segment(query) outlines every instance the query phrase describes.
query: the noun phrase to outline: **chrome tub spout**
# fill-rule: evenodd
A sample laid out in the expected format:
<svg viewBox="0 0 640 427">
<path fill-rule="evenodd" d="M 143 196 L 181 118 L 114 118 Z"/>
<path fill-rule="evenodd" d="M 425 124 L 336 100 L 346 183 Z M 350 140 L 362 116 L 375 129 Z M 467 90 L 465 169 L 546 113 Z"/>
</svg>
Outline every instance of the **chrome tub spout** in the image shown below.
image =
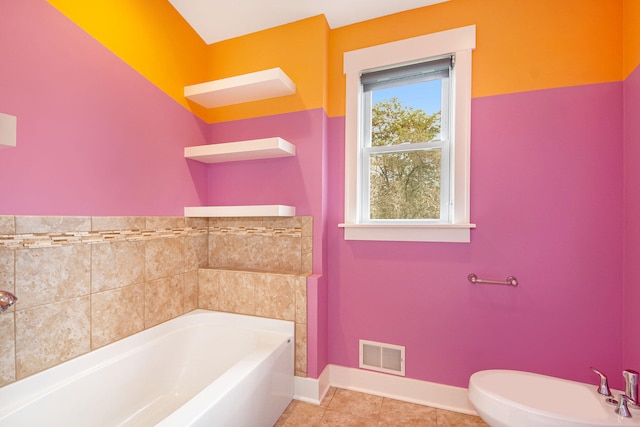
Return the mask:
<svg viewBox="0 0 640 427">
<path fill-rule="evenodd" d="M 10 292 L 2 290 L 0 290 L 0 313 L 1 313 L 7 310 L 16 302 L 18 298 Z"/>
</svg>

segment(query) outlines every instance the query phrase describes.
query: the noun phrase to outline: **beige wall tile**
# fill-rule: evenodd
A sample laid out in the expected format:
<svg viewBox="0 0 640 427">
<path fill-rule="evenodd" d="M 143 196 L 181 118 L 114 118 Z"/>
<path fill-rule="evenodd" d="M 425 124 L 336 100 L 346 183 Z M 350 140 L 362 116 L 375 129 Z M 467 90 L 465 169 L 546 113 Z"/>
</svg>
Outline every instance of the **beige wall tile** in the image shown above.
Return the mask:
<svg viewBox="0 0 640 427">
<path fill-rule="evenodd" d="M 99 292 L 110 289 L 126 286 L 137 283 L 143 283 L 145 279 L 145 242 L 141 241 L 120 241 L 122 242 L 100 243 L 91 245 L 91 286 L 92 292 Z"/>
<path fill-rule="evenodd" d="M 0 330 L 3 338 L 0 344 L 0 387 L 1 387 L 16 380 L 15 353 L 15 342 L 14 338 L 15 334 L 15 320 L 13 312 L 5 312 L 0 317 Z"/>
<path fill-rule="evenodd" d="M 198 272 L 198 308 L 210 310 L 219 310 L 219 284 L 221 272 L 211 269 L 200 269 Z"/>
<path fill-rule="evenodd" d="M 295 302 L 296 306 L 295 321 L 297 323 L 307 323 L 307 288 L 306 277 L 296 276 L 294 285 L 295 291 Z"/>
<path fill-rule="evenodd" d="M 149 230 L 177 229 L 185 228 L 186 221 L 184 217 L 176 217 L 172 216 L 162 217 L 154 216 L 146 217 L 146 229 Z"/>
<path fill-rule="evenodd" d="M 15 251 L 13 250 L 0 248 L 0 290 L 7 291 L 15 295 L 15 282 L 14 267 L 15 263 L 14 259 Z M 15 309 L 16 303 L 4 313 L 8 314 L 12 313 Z"/>
<path fill-rule="evenodd" d="M 16 234 L 35 233 L 77 232 L 87 231 L 91 231 L 91 217 L 71 216 L 15 216 L 16 228 Z"/>
<path fill-rule="evenodd" d="M 218 218 L 210 220 L 209 249 L 209 267 L 242 270 L 284 273 L 301 273 L 310 274 L 311 270 L 312 232 L 312 222 L 311 217 L 265 217 L 263 218 Z M 307 233 L 303 241 L 301 237 L 303 232 Z"/>
<path fill-rule="evenodd" d="M 0 215 L 0 234 L 15 234 L 15 218 L 14 216 L 4 215 Z"/>
<path fill-rule="evenodd" d="M 195 270 L 184 273 L 184 313 L 194 310 L 198 308 L 198 270 Z"/>
<path fill-rule="evenodd" d="M 179 274 L 171 277 L 150 281 L 145 283 L 145 328 L 149 328 L 158 324 L 176 317 L 184 313 L 184 274 Z"/>
<path fill-rule="evenodd" d="M 144 230 L 146 226 L 146 218 L 139 216 L 116 216 L 112 217 L 91 217 L 92 231 L 103 231 L 126 230 Z"/>
<path fill-rule="evenodd" d="M 195 270 L 199 268 L 203 268 L 208 266 L 208 234 L 198 234 L 196 235 L 189 235 L 184 237 L 184 271 L 188 271 Z"/>
<path fill-rule="evenodd" d="M 250 278 L 250 273 L 229 271 L 225 271 L 220 277 L 219 286 L 219 310 L 229 312 L 242 314 L 255 315 L 256 302 L 255 293 L 255 288 L 254 284 Z"/>
<path fill-rule="evenodd" d="M 212 227 L 262 227 L 263 217 L 227 217 L 223 218 L 209 218 L 209 226 Z"/>
<path fill-rule="evenodd" d="M 166 237 L 149 240 L 145 242 L 145 281 L 153 280 L 176 275 L 184 272 L 183 256 L 184 250 L 184 237 Z"/>
<path fill-rule="evenodd" d="M 313 237 L 301 237 L 301 262 L 300 273 L 307 274 L 312 274 L 313 264 L 312 265 L 313 257 Z"/>
<path fill-rule="evenodd" d="M 271 274 L 252 273 L 248 275 L 248 279 L 253 282 L 255 289 L 255 302 L 256 300 L 255 314 L 259 316 L 292 321 L 295 320 L 296 308 L 295 276 Z"/>
<path fill-rule="evenodd" d="M 15 280 L 14 279 L 14 250 L 10 249 L 6 249 L 0 248 L 0 289 L 9 291 L 13 293 Z"/>
<path fill-rule="evenodd" d="M 65 300 L 90 294 L 90 247 L 86 245 L 24 249 L 16 250 L 15 257 L 15 285 L 16 295 L 20 298 L 15 306 L 18 310 Z"/>
<path fill-rule="evenodd" d="M 91 298 L 91 348 L 95 349 L 144 330 L 144 309 L 145 305 L 144 290 L 144 282 L 120 288 L 93 294 Z"/>
<path fill-rule="evenodd" d="M 313 235 L 313 217 L 309 216 L 303 216 L 305 217 L 301 217 L 301 233 L 302 237 L 312 237 Z"/>
<path fill-rule="evenodd" d="M 280 237 L 265 238 L 262 247 L 262 252 L 260 255 L 261 267 L 267 271 L 278 272 L 299 272 L 301 267 L 301 238 L 285 236 L 278 236 Z"/>
<path fill-rule="evenodd" d="M 208 239 L 209 247 L 209 251 L 208 255 L 209 261 L 209 267 L 217 268 L 240 269 L 246 263 L 245 269 L 249 267 L 252 263 L 249 249 L 244 247 L 245 236 L 231 235 L 222 235 L 210 234 Z"/>
<path fill-rule="evenodd" d="M 295 375 L 297 376 L 306 377 L 307 369 L 307 329 L 306 324 L 295 324 Z"/>
<path fill-rule="evenodd" d="M 301 257 L 300 238 L 284 236 L 238 235 L 223 235 L 209 234 L 209 267 L 282 273 L 290 273 L 299 272 L 301 267 Z"/>
<path fill-rule="evenodd" d="M 302 217 L 296 216 L 298 217 L 263 217 L 262 226 L 269 228 L 301 228 L 302 224 Z"/>
<path fill-rule="evenodd" d="M 25 310 L 16 310 L 16 378 L 20 379 L 90 351 L 90 297 L 86 296 L 57 303 L 44 305 Z"/>
<path fill-rule="evenodd" d="M 205 228 L 209 226 L 209 218 L 190 217 L 186 217 L 185 219 L 185 223 L 186 227 L 195 228 Z"/>
</svg>

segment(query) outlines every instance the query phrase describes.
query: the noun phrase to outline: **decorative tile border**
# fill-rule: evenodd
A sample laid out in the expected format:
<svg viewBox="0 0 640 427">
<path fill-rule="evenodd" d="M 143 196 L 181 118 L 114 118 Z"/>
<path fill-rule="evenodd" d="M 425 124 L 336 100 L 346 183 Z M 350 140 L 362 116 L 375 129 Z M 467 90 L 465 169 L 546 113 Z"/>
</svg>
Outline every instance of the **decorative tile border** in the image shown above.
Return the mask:
<svg viewBox="0 0 640 427">
<path fill-rule="evenodd" d="M 185 228 L 180 228 L 156 230 L 125 230 L 103 231 L 94 231 L 42 233 L 8 234 L 0 235 L 0 248 L 12 249 L 33 248 L 66 246 L 82 244 L 94 244 L 123 241 L 148 240 L 162 238 L 199 235 L 206 235 L 210 232 L 208 227 L 189 227 Z"/>
<path fill-rule="evenodd" d="M 256 227 L 213 226 L 209 228 L 209 233 L 217 235 L 255 235 L 273 237 L 278 237 L 282 236 L 291 237 L 302 237 L 302 227 L 282 228 Z"/>
<path fill-rule="evenodd" d="M 284 228 L 252 227 L 214 227 L 194 227 L 153 230 L 134 230 L 89 231 L 71 232 L 39 233 L 9 234 L 0 234 L 0 248 L 14 249 L 64 246 L 80 244 L 93 244 L 111 242 L 137 240 L 147 240 L 161 238 L 198 235 L 202 234 L 262 236 L 277 237 L 302 237 L 302 227 Z"/>
</svg>

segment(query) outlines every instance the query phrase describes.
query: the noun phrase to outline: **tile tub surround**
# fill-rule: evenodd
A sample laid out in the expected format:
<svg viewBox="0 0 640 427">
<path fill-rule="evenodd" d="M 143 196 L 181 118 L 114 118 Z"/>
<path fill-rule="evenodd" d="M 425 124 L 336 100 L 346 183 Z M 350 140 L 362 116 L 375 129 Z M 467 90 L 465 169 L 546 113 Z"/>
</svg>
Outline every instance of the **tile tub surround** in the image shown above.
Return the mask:
<svg viewBox="0 0 640 427">
<path fill-rule="evenodd" d="M 209 268 L 199 270 L 199 282 L 198 304 L 199 308 L 282 319 L 295 322 L 296 355 L 295 360 L 295 376 L 307 377 L 307 317 L 306 278 L 312 271 L 313 220 L 311 216 L 290 217 L 251 217 L 209 218 Z"/>
<path fill-rule="evenodd" d="M 197 308 L 198 269 L 207 265 L 208 253 L 208 219 L 176 217 L 56 217 L 0 216 L 0 288 L 14 292 L 19 298 L 15 306 L 0 316 L 0 328 L 7 336 L 16 338 L 0 342 L 0 387 L 170 319 Z"/>
<path fill-rule="evenodd" d="M 198 308 L 286 320 L 295 322 L 295 375 L 301 377 L 307 377 L 307 316 L 306 275 L 241 271 L 207 268 L 198 270 Z"/>
<path fill-rule="evenodd" d="M 267 217 L 209 218 L 209 267 L 235 270 L 310 275 L 312 271 L 312 250 L 313 222 L 311 216 L 298 216 L 294 217 Z"/>
</svg>

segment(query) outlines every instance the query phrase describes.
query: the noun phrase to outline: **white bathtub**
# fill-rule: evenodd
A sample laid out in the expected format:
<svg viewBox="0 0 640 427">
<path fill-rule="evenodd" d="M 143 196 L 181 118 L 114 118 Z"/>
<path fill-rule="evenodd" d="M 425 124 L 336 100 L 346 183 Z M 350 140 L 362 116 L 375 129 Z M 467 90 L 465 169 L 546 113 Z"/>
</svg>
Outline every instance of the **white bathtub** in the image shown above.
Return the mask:
<svg viewBox="0 0 640 427">
<path fill-rule="evenodd" d="M 273 426 L 293 397 L 294 381 L 294 324 L 290 322 L 202 310 L 197 310 L 6 386 L 0 389 L 0 426 L 173 426 Z"/>
</svg>

